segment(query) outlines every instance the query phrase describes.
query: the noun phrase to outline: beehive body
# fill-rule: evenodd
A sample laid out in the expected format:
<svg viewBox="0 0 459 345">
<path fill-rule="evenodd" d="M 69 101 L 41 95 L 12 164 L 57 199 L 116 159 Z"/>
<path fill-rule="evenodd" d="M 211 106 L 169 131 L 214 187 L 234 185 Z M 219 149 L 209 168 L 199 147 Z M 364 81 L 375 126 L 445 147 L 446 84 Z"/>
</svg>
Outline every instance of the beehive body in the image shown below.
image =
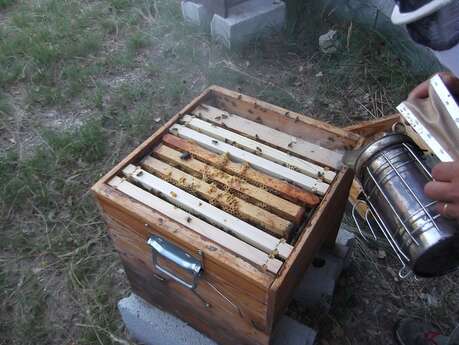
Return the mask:
<svg viewBox="0 0 459 345">
<path fill-rule="evenodd" d="M 360 137 L 303 116 L 218 87 L 211 87 L 186 107 L 106 175 L 92 188 L 107 224 L 109 234 L 123 262 L 133 291 L 152 304 L 176 315 L 221 344 L 269 344 L 276 321 L 288 305 L 293 291 L 317 251 L 323 243 L 334 243 L 353 175 L 330 155 L 321 160 L 321 155 L 316 155 L 306 164 L 294 150 L 297 142 L 310 140 L 333 152 L 357 145 Z M 203 270 L 195 290 L 184 287 L 160 272 L 153 264 L 151 248 L 147 244 L 148 238 L 154 233 L 202 262 Z M 294 144 L 283 142 L 273 145 L 268 139 L 250 135 L 220 123 L 218 117 L 209 118 L 206 114 L 197 114 L 210 106 L 218 108 L 224 115 L 228 112 L 294 137 Z M 289 170 L 276 169 L 276 174 L 271 174 L 256 164 L 279 164 L 286 154 L 293 155 L 298 163 Z M 176 274 L 190 279 L 165 259 L 161 264 Z M 173 128 L 184 129 L 199 141 L 189 141 Z M 208 121 L 203 128 L 190 127 L 186 116 L 194 116 L 201 121 L 193 121 L 192 125 L 200 126 L 203 121 Z M 287 178 L 301 176 L 303 186 L 281 178 L 284 171 Z M 188 129 L 212 138 L 207 147 L 196 134 Z M 241 143 L 229 142 L 216 135 L 230 135 Z M 260 142 L 252 153 L 248 147 L 254 143 L 243 138 Z M 267 149 L 267 145 L 283 151 L 278 155 L 275 150 Z"/>
</svg>

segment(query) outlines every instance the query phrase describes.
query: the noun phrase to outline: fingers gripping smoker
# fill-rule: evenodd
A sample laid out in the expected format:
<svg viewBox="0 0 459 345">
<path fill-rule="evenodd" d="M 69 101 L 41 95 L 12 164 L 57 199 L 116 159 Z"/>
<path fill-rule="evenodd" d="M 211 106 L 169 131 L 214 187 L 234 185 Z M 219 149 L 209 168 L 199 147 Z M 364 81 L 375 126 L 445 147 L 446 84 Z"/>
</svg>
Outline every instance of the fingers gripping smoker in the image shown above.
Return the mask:
<svg viewBox="0 0 459 345">
<path fill-rule="evenodd" d="M 423 162 L 421 151 L 407 135 L 393 133 L 384 136 L 368 145 L 363 149 L 358 157 L 355 165 L 356 175 L 362 184 L 365 201 L 368 205 L 365 217 L 372 235 L 376 238 L 375 226 L 379 227 L 380 231 L 387 240 L 402 264 L 399 276 L 404 277 L 410 274 L 411 269 L 416 275 L 427 277 L 440 275 L 455 269 L 459 266 L 459 233 L 457 229 L 457 223 L 440 216 L 436 210 L 436 202 L 429 199 L 424 193 L 424 185 L 432 179 L 429 171 Z M 355 206 L 352 214 L 363 236 L 363 233 L 355 216 Z"/>
</svg>

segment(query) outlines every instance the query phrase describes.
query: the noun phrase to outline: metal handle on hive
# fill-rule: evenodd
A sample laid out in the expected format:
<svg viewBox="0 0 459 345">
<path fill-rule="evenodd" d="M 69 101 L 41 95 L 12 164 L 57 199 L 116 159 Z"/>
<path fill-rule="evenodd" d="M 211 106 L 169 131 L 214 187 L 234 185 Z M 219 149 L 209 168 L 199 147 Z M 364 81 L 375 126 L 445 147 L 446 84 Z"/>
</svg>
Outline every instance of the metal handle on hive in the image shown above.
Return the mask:
<svg viewBox="0 0 459 345">
<path fill-rule="evenodd" d="M 158 271 L 180 284 L 192 290 L 194 290 L 197 286 L 199 278 L 203 271 L 203 266 L 201 261 L 187 253 L 180 248 L 164 239 L 156 235 L 151 235 L 147 241 L 147 243 L 152 249 L 152 256 L 153 264 Z M 178 266 L 178 267 L 191 274 L 193 278 L 191 282 L 186 281 L 167 269 L 161 266 L 158 261 L 159 256 L 164 258 Z"/>
</svg>

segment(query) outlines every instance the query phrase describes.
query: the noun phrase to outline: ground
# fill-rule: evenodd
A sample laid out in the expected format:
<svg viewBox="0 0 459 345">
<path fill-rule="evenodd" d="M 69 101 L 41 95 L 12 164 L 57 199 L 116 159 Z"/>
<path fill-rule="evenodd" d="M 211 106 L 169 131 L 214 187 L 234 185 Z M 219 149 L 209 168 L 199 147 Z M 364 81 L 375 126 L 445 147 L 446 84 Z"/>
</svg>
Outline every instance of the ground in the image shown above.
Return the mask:
<svg viewBox="0 0 459 345">
<path fill-rule="evenodd" d="M 260 39 L 232 53 L 211 41 L 207 33 L 182 22 L 178 2 L 165 0 L 0 0 L 0 344 L 130 344 L 116 309 L 116 301 L 130 292 L 122 266 L 106 234 L 103 222 L 88 189 L 97 179 L 208 85 L 218 84 L 340 126 L 391 113 L 412 87 L 426 76 L 412 76 L 381 36 L 351 25 L 335 21 L 328 12 L 305 22 L 300 15 L 283 33 L 265 40 Z M 302 309 L 292 303 L 288 313 L 320 331 L 320 344 L 392 344 L 391 331 L 396 318 L 407 315 L 435 321 L 442 330 L 450 331 L 458 317 L 457 273 L 433 280 L 400 280 L 397 276 L 398 265 L 388 249 L 386 259 L 375 245 L 358 240 L 350 267 L 340 280 L 334 306 L 328 314 Z M 338 29 L 342 47 L 336 55 L 322 55 L 317 46 L 318 36 L 331 28 Z"/>
</svg>

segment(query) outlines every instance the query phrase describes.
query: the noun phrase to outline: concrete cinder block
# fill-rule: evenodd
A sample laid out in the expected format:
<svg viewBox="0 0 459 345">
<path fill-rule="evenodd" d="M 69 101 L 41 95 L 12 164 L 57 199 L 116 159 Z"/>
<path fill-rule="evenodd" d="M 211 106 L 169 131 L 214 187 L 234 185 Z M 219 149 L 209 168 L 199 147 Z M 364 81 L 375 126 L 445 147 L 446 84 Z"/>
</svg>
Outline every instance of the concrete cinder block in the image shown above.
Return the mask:
<svg viewBox="0 0 459 345">
<path fill-rule="evenodd" d="M 349 263 L 351 251 L 355 235 L 347 229 L 345 225 L 342 225 L 339 230 L 335 248 L 331 250 L 323 249 L 321 250 L 308 270 L 295 291 L 294 298 L 297 302 L 306 307 L 320 308 L 325 311 L 329 311 L 332 303 L 337 280 Z"/>
<path fill-rule="evenodd" d="M 355 239 L 355 234 L 351 231 L 351 227 L 345 224 L 341 224 L 340 228 L 337 235 L 336 244 L 348 247 L 352 247 L 353 243 Z"/>
<path fill-rule="evenodd" d="M 124 323 L 131 337 L 145 345 L 218 345 L 217 343 L 203 335 L 181 320 L 149 304 L 135 294 L 131 294 L 129 297 L 121 299 L 118 304 L 118 308 L 121 314 Z M 272 344 L 275 345 L 313 345 L 317 334 L 314 330 L 284 315 L 279 321 L 276 327 Z"/>
<path fill-rule="evenodd" d="M 303 306 L 311 308 L 319 308 L 325 311 L 330 310 L 337 280 L 343 269 L 344 265 L 344 259 L 333 255 L 331 252 L 322 250 L 316 257 L 313 263 L 308 269 L 296 290 L 293 297 L 297 302 Z"/>
<path fill-rule="evenodd" d="M 211 21 L 211 34 L 214 39 L 221 42 L 229 48 L 241 45 L 253 39 L 274 31 L 280 31 L 284 26 L 286 15 L 286 8 L 285 3 L 281 1 L 263 0 L 249 0 L 230 8 L 228 13 L 228 17 L 224 18 L 216 14 Z"/>
<path fill-rule="evenodd" d="M 228 9 L 234 6 L 248 0 L 186 0 L 188 1 L 192 1 L 196 3 L 204 5 L 204 6 L 212 16 L 215 14 L 222 15 L 220 16 L 226 17 L 228 13 L 227 14 L 227 9 Z"/>
<path fill-rule="evenodd" d="M 355 241 L 355 237 L 356 237 L 354 233 L 350 231 L 350 227 L 342 223 L 336 240 L 336 245 L 333 251 L 334 255 L 342 258 L 344 261 L 343 269 L 347 269 L 349 267 L 351 260 L 351 252 Z"/>
<path fill-rule="evenodd" d="M 181 4 L 182 15 L 184 20 L 192 24 L 200 26 L 207 29 L 209 26 L 212 19 L 212 15 L 204 5 L 199 3 L 196 3 L 192 1 L 182 1 Z"/>
<path fill-rule="evenodd" d="M 136 295 L 132 293 L 129 297 L 121 299 L 118 303 L 118 307 L 124 323 L 131 337 L 140 342 L 146 345 L 217 345 L 217 344 L 188 325 L 179 319 L 159 309 L 152 306 Z"/>
<path fill-rule="evenodd" d="M 271 345 L 313 345 L 317 336 L 317 332 L 303 324 L 286 316 L 282 316 L 278 323 L 274 332 L 274 337 Z"/>
</svg>

